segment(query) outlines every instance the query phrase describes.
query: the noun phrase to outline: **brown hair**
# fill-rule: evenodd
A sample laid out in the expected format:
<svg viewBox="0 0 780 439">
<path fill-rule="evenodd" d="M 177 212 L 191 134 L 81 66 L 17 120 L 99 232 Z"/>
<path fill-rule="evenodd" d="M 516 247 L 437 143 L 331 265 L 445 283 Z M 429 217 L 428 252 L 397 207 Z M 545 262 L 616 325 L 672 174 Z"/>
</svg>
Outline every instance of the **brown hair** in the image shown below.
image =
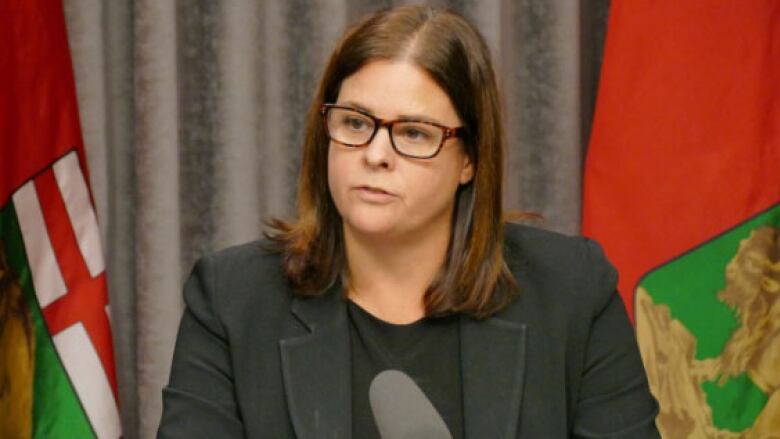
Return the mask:
<svg viewBox="0 0 780 439">
<path fill-rule="evenodd" d="M 425 294 L 424 301 L 427 315 L 444 315 L 457 312 L 467 313 L 480 318 L 493 314 L 511 302 L 516 286 L 503 258 L 502 182 L 504 137 L 499 99 L 488 47 L 476 29 L 458 14 L 422 6 L 406 6 L 375 13 L 364 18 L 344 34 L 331 56 L 308 114 L 298 190 L 297 220 L 291 223 L 273 219 L 268 222 L 273 231 L 266 235 L 277 244 L 283 256 L 283 269 L 299 295 L 318 296 L 340 276 L 345 268 L 341 218 L 328 191 L 327 168 L 328 139 L 320 112 L 321 104 L 336 102 L 342 81 L 371 61 L 382 59 L 404 59 L 425 70 L 449 96 L 466 129 L 464 147 L 475 168 L 474 179 L 457 190 L 451 238 L 444 266 Z"/>
</svg>

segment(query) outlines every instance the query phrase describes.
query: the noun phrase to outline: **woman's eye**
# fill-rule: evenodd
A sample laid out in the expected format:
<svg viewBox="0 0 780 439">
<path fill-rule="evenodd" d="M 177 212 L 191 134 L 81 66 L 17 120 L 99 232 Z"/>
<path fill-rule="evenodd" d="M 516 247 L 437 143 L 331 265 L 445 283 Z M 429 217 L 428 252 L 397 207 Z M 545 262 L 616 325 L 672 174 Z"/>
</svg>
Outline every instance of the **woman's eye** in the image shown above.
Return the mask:
<svg viewBox="0 0 780 439">
<path fill-rule="evenodd" d="M 401 132 L 402 135 L 406 140 L 418 142 L 425 141 L 429 140 L 432 137 L 430 132 L 426 130 L 421 129 L 413 127 L 405 127 Z"/>
<path fill-rule="evenodd" d="M 369 125 L 367 121 L 363 119 L 355 117 L 348 117 L 344 119 L 343 124 L 348 128 L 356 131 L 368 129 Z"/>
</svg>

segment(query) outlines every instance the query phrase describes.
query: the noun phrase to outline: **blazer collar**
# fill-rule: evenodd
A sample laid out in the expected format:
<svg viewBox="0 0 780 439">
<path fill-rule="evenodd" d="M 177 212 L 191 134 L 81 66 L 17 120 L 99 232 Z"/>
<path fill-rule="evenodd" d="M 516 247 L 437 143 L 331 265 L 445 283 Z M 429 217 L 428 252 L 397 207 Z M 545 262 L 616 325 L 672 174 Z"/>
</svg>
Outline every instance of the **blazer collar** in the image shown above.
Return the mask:
<svg viewBox="0 0 780 439">
<path fill-rule="evenodd" d="M 310 332 L 306 335 L 280 340 L 280 346 L 284 384 L 290 416 L 298 439 L 331 438 L 351 438 L 351 376 L 348 319 L 340 282 L 336 282 L 322 297 L 308 299 L 294 298 L 292 306 L 292 313 L 304 323 Z M 465 433 L 467 438 L 512 438 L 516 436 L 520 414 L 525 366 L 526 326 L 496 317 L 480 321 L 464 316 L 459 319 L 461 348 L 461 366 Z"/>
<path fill-rule="evenodd" d="M 526 325 L 494 317 L 479 321 L 467 316 L 460 316 L 461 365 L 465 435 L 466 438 L 494 438 L 507 439 L 516 437 L 519 423 L 525 371 Z"/>
<path fill-rule="evenodd" d="M 348 321 L 340 282 L 336 282 L 323 296 L 315 298 L 293 298 L 292 312 L 310 331 L 306 335 L 280 340 L 280 348 L 284 385 L 290 416 L 296 436 L 300 439 L 341 438 L 351 438 L 351 377 Z"/>
</svg>

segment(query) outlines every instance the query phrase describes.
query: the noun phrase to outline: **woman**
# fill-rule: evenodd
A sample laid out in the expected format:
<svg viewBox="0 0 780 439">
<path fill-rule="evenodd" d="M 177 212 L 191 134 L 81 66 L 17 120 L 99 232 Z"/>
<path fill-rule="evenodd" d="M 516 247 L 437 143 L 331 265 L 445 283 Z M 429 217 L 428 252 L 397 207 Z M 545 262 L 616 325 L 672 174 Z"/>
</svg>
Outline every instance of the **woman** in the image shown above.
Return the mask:
<svg viewBox="0 0 780 439">
<path fill-rule="evenodd" d="M 615 288 L 616 274 L 594 242 L 503 223 L 501 219 L 502 137 L 500 106 L 488 49 L 477 31 L 458 15 L 415 5 L 372 14 L 346 32 L 333 52 L 308 116 L 298 196 L 298 216 L 293 222 L 274 221 L 269 241 L 233 248 L 200 260 L 185 287 L 186 310 L 182 319 L 169 385 L 164 391 L 164 411 L 159 437 L 266 437 L 281 438 L 454 437 L 458 438 L 657 437 L 654 420 L 658 408 L 649 391 L 631 328 Z"/>
</svg>

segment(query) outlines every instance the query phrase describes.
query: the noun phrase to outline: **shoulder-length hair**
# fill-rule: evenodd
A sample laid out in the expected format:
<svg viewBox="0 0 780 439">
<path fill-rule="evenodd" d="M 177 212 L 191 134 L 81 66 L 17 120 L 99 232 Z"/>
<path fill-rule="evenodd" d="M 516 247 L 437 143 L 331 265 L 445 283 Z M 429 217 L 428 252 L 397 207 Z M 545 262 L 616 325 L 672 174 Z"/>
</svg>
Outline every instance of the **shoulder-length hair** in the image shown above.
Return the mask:
<svg viewBox="0 0 780 439">
<path fill-rule="evenodd" d="M 289 223 L 275 218 L 268 222 L 272 229 L 265 235 L 275 243 L 282 254 L 283 269 L 298 294 L 304 296 L 320 296 L 340 275 L 346 275 L 342 221 L 328 190 L 327 161 L 329 142 L 321 113 L 322 103 L 335 103 L 343 80 L 371 61 L 384 59 L 408 61 L 425 70 L 447 94 L 466 128 L 463 145 L 475 168 L 473 180 L 458 189 L 448 252 L 442 268 L 425 293 L 424 300 L 427 316 L 465 313 L 481 318 L 494 314 L 512 301 L 517 287 L 503 256 L 502 185 L 504 137 L 502 126 L 502 116 L 496 82 L 488 47 L 477 30 L 462 17 L 454 13 L 421 6 L 406 6 L 375 13 L 366 17 L 348 30 L 339 41 L 330 58 L 308 113 L 297 197 L 297 218 Z"/>
</svg>

